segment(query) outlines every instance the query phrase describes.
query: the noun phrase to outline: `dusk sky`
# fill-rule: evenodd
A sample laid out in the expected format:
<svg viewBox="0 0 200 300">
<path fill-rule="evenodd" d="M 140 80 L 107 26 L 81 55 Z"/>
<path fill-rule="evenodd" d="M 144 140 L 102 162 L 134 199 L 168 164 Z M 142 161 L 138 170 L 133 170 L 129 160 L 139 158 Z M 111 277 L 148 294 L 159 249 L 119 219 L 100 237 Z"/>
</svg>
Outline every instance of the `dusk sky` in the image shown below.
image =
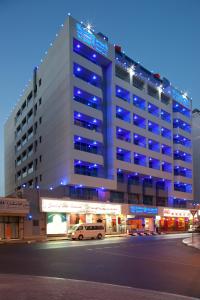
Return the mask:
<svg viewBox="0 0 200 300">
<path fill-rule="evenodd" d="M 111 42 L 122 46 L 126 54 L 135 60 L 140 62 L 147 68 L 169 79 L 173 85 L 184 91 L 193 99 L 193 108 L 200 108 L 199 95 L 200 77 L 198 72 L 200 68 L 200 0 L 132 0 L 128 1 L 104 0 L 72 0 L 4 0 L 0 0 L 0 64 L 1 68 L 0 77 L 0 195 L 4 195 L 3 147 L 3 128 L 5 121 L 32 75 L 33 68 L 38 64 L 59 30 L 61 25 L 65 20 L 69 11 L 76 20 L 91 23 L 96 31 L 100 31 L 109 37 Z"/>
</svg>

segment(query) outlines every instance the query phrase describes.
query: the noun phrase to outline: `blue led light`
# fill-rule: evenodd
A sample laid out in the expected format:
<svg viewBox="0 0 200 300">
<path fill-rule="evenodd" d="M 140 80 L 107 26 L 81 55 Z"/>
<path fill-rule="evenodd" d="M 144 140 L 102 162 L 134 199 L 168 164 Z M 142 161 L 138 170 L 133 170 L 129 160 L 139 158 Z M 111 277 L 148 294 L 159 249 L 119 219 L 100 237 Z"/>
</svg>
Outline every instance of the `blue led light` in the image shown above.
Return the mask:
<svg viewBox="0 0 200 300">
<path fill-rule="evenodd" d="M 123 111 L 122 110 L 121 108 L 117 108 L 119 109 L 117 110 L 119 113 Z"/>
<path fill-rule="evenodd" d="M 94 58 L 98 57 L 97 56 L 95 53 L 91 56 Z"/>
<path fill-rule="evenodd" d="M 117 93 L 121 93 L 121 89 L 117 89 Z"/>
<path fill-rule="evenodd" d="M 80 96 L 81 92 L 80 89 L 79 91 L 78 89 L 77 94 L 79 94 Z"/>
<path fill-rule="evenodd" d="M 97 123 L 97 120 L 95 119 L 94 118 L 93 123 Z"/>
<path fill-rule="evenodd" d="M 97 78 L 96 74 L 95 76 L 94 74 L 92 77 L 93 80 L 96 80 Z"/>
<path fill-rule="evenodd" d="M 93 100 L 93 101 L 97 101 L 97 99 L 94 95 Z"/>
<path fill-rule="evenodd" d="M 79 49 L 81 47 L 80 44 L 78 44 L 75 46 Z"/>
<path fill-rule="evenodd" d="M 76 70 L 78 71 L 76 72 L 78 72 L 82 71 L 81 70 L 80 66 L 79 68 L 78 66 Z"/>
</svg>

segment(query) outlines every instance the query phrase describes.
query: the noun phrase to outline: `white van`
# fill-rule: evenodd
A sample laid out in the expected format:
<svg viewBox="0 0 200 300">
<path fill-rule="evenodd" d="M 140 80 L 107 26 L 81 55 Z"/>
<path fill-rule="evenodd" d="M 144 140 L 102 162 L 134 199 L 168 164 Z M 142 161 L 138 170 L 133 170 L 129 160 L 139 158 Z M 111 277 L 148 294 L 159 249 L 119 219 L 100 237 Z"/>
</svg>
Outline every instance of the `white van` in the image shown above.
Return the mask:
<svg viewBox="0 0 200 300">
<path fill-rule="evenodd" d="M 101 223 L 85 223 L 81 224 L 77 224 L 72 227 L 68 232 L 68 238 L 69 238 L 73 240 L 78 239 L 78 240 L 89 239 L 99 239 L 99 240 L 105 237 L 105 228 L 103 224 Z"/>
</svg>

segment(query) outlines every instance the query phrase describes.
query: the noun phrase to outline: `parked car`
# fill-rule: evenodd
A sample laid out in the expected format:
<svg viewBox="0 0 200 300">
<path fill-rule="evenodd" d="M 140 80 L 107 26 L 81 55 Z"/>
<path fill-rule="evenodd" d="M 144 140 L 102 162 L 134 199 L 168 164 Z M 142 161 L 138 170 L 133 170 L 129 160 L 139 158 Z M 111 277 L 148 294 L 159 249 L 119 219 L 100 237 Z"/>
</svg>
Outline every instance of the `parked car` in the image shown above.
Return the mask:
<svg viewBox="0 0 200 300">
<path fill-rule="evenodd" d="M 191 232 L 200 233 L 200 225 L 193 225 L 195 226 L 191 226 L 188 231 L 189 232 Z"/>
<path fill-rule="evenodd" d="M 105 237 L 105 228 L 103 224 L 101 223 L 84 223 L 82 224 L 77 224 L 72 227 L 68 232 L 68 238 L 69 238 L 73 240 L 79 239 L 77 240 L 90 239 L 99 239 L 99 240 Z"/>
</svg>

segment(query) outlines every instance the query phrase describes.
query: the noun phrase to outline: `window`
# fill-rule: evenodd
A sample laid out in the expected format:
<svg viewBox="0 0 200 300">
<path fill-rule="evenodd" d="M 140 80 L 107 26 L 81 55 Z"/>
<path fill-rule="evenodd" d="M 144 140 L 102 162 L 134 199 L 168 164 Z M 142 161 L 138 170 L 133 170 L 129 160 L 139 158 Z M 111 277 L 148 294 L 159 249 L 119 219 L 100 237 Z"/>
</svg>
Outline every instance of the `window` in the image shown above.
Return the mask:
<svg viewBox="0 0 200 300">
<path fill-rule="evenodd" d="M 39 161 L 42 162 L 42 155 L 39 156 Z"/>
<path fill-rule="evenodd" d="M 79 226 L 77 230 L 83 230 L 83 226 Z M 88 230 L 88 227 L 86 227 L 86 230 Z"/>
<path fill-rule="evenodd" d="M 42 140 L 42 136 L 39 137 L 39 141 L 41 144 Z"/>
<path fill-rule="evenodd" d="M 34 107 L 34 115 L 36 115 L 37 111 L 37 104 L 35 104 Z"/>
<path fill-rule="evenodd" d="M 144 81 L 143 81 L 137 77 L 135 76 L 133 76 L 132 79 L 132 85 L 137 88 L 141 90 L 145 89 L 144 88 Z"/>
<path fill-rule="evenodd" d="M 135 95 L 133 95 L 133 105 L 138 108 L 144 110 L 145 110 L 145 100 Z"/>
<path fill-rule="evenodd" d="M 42 117 L 40 117 L 39 120 L 39 124 L 43 123 L 42 122 Z"/>
<path fill-rule="evenodd" d="M 42 79 L 40 77 L 39 81 L 39 85 L 40 87 L 42 83 Z"/>
<path fill-rule="evenodd" d="M 133 136 L 134 142 L 134 144 L 141 147 L 146 148 L 146 137 L 143 136 L 138 134 L 134 134 Z"/>
<path fill-rule="evenodd" d="M 130 111 L 127 110 L 118 106 L 116 106 L 116 118 L 120 119 L 126 122 L 129 122 L 130 124 L 130 117 L 131 119 Z"/>
<path fill-rule="evenodd" d="M 39 101 L 39 105 L 43 104 L 42 103 L 42 98 L 40 98 Z"/>
<path fill-rule="evenodd" d="M 121 99 L 125 101 L 130 102 L 130 92 L 122 88 L 123 87 L 116 86 L 116 96 Z"/>
<path fill-rule="evenodd" d="M 156 152 L 160 152 L 160 146 L 159 142 L 155 141 L 156 140 L 149 139 L 148 142 L 148 146 L 149 150 L 155 151 Z"/>
<path fill-rule="evenodd" d="M 133 114 L 133 124 L 138 127 L 145 129 L 146 127 L 146 122 L 145 118 L 142 117 L 136 114 Z"/>
<path fill-rule="evenodd" d="M 154 116 L 159 117 L 159 108 L 155 105 L 151 103 L 148 103 L 148 112 Z"/>
<path fill-rule="evenodd" d="M 116 76 L 121 79 L 129 83 L 130 81 L 130 77 L 129 73 L 122 68 L 116 65 L 115 68 L 115 76 Z"/>
<path fill-rule="evenodd" d="M 166 105 L 168 105 L 170 102 L 170 98 L 163 93 L 161 93 L 161 102 L 165 104 Z"/>
<path fill-rule="evenodd" d="M 40 173 L 39 177 L 41 183 L 42 180 L 42 175 Z"/>
<path fill-rule="evenodd" d="M 158 90 L 153 87 L 148 85 L 147 92 L 148 90 L 148 94 L 154 98 L 158 99 L 159 97 Z"/>
</svg>

